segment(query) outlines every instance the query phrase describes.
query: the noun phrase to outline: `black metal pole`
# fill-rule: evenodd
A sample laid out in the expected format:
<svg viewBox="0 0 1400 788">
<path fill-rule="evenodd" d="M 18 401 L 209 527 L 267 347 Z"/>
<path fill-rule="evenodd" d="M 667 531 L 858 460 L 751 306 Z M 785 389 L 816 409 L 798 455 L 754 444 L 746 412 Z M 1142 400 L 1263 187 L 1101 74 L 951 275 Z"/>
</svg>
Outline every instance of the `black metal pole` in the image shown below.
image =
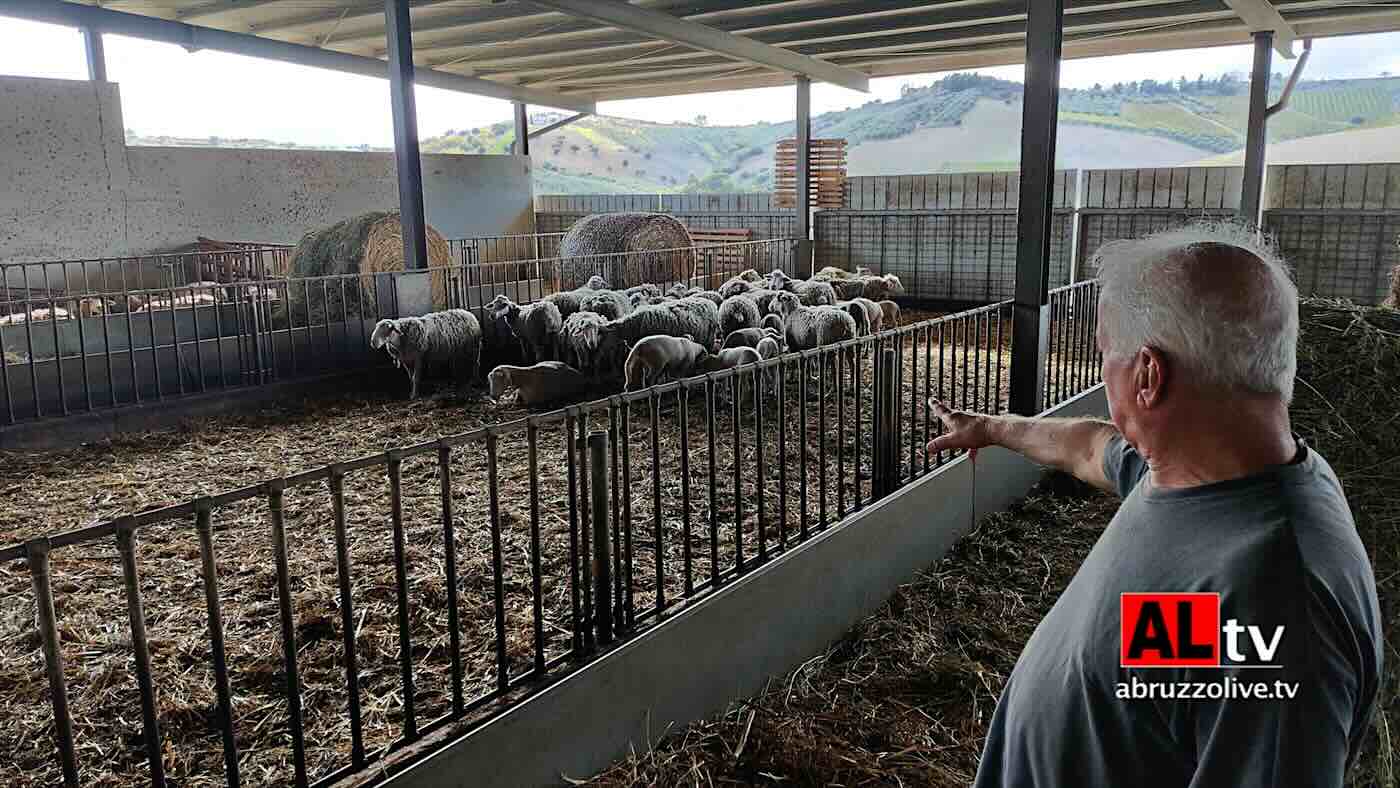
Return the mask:
<svg viewBox="0 0 1400 788">
<path fill-rule="evenodd" d="M 795 211 L 796 215 L 795 234 L 799 241 L 797 271 L 810 273 L 811 267 L 810 219 L 811 215 L 810 196 L 810 100 L 811 84 L 810 79 L 799 75 L 796 79 L 795 184 Z"/>
<path fill-rule="evenodd" d="M 512 105 L 514 110 L 515 140 L 513 147 L 514 155 L 529 156 L 528 108 L 524 102 L 516 102 Z"/>
<path fill-rule="evenodd" d="M 587 440 L 589 463 L 593 537 L 593 575 L 595 583 L 595 625 L 597 641 L 601 646 L 612 643 L 614 628 L 611 591 L 612 581 L 611 572 L 612 568 L 608 508 L 608 446 L 609 434 L 604 431 L 596 431 L 589 434 Z"/>
<path fill-rule="evenodd" d="M 1268 97 L 1271 79 L 1273 44 L 1273 31 L 1262 31 L 1253 33 L 1255 48 L 1250 88 L 1245 157 L 1239 218 L 1251 225 L 1257 225 L 1259 220 L 1265 171 L 1268 115 Z"/>
<path fill-rule="evenodd" d="M 1058 102 L 1058 82 L 1062 45 L 1064 0 L 1027 0 L 1026 65 L 1023 112 L 1012 355 L 1010 370 L 1010 410 L 1028 416 L 1038 412 L 1044 388 L 1044 362 L 1047 351 L 1049 312 L 1047 305 Z"/>
<path fill-rule="evenodd" d="M 414 70 L 409 9 L 409 0 L 385 0 L 385 11 L 388 67 L 390 83 L 404 255 L 406 270 L 425 270 L 428 266 L 422 185 L 422 177 L 414 91 Z"/>
<path fill-rule="evenodd" d="M 95 82 L 107 82 L 107 75 L 102 35 L 99 29 L 91 27 L 82 28 L 89 80 Z"/>
</svg>

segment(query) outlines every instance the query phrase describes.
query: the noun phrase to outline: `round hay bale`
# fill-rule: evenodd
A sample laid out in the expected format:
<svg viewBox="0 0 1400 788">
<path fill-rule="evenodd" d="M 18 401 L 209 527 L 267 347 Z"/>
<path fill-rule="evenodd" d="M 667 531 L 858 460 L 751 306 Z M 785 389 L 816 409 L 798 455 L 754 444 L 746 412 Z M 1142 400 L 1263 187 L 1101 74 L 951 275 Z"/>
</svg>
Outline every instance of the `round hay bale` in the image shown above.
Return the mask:
<svg viewBox="0 0 1400 788">
<path fill-rule="evenodd" d="M 665 285 L 678 282 L 689 282 L 696 268 L 693 242 L 686 227 L 672 215 L 655 213 L 611 213 L 586 216 L 575 223 L 561 240 L 559 269 L 560 287 L 565 290 L 580 287 L 593 275 L 601 275 L 614 288 L 624 288 L 646 283 Z"/>
<path fill-rule="evenodd" d="M 367 304 L 366 313 L 373 309 L 376 285 L 386 286 L 385 278 L 367 276 L 405 270 L 400 216 L 398 212 L 370 212 L 305 234 L 287 259 L 286 270 L 275 272 L 290 280 L 348 274 L 363 274 L 358 281 L 362 292 L 356 298 L 352 279 L 342 287 L 339 280 L 327 280 L 327 293 L 322 299 L 319 282 L 310 287 L 310 315 L 304 303 L 307 299 L 307 287 L 289 283 L 287 296 L 298 316 L 307 317 L 316 323 L 323 315 L 359 315 L 359 303 Z M 440 310 L 447 308 L 447 269 L 452 263 L 450 247 L 442 235 L 430 226 L 425 225 L 433 309 Z M 340 294 L 342 290 L 346 293 L 343 306 Z"/>
</svg>

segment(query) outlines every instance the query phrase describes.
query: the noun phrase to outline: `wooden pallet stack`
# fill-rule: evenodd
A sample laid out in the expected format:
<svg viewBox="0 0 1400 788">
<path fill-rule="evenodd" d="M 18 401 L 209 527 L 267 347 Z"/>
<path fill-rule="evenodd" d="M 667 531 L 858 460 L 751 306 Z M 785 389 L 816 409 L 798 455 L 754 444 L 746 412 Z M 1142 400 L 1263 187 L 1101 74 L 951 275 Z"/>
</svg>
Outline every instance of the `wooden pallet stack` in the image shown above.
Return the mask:
<svg viewBox="0 0 1400 788">
<path fill-rule="evenodd" d="M 809 151 L 810 173 L 810 198 L 812 207 L 838 209 L 844 206 L 844 196 L 847 174 L 847 140 L 842 138 L 810 139 Z M 785 139 L 778 142 L 776 150 L 774 172 L 776 205 L 780 208 L 793 208 L 796 203 L 796 170 L 797 156 L 795 139 Z"/>
</svg>

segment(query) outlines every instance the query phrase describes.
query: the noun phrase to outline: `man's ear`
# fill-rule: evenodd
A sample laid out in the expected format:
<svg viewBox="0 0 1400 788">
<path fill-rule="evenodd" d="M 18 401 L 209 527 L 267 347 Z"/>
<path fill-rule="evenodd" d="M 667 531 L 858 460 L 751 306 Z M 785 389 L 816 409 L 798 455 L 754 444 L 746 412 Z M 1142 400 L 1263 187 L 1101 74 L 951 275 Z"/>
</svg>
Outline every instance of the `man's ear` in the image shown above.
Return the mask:
<svg viewBox="0 0 1400 788">
<path fill-rule="evenodd" d="M 1165 399 L 1172 369 L 1166 355 L 1156 348 L 1149 346 L 1144 346 L 1139 350 L 1135 363 L 1134 379 L 1135 395 L 1139 407 L 1146 409 L 1160 406 Z"/>
</svg>

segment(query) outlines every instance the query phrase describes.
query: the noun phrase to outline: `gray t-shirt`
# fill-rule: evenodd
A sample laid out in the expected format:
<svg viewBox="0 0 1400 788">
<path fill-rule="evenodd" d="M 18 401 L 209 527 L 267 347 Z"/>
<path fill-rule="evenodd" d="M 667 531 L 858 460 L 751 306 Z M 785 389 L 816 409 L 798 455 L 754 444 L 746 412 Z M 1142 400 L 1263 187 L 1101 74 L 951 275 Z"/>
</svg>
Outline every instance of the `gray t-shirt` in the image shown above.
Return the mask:
<svg viewBox="0 0 1400 788">
<path fill-rule="evenodd" d="M 1326 460 L 1300 443 L 1296 461 L 1249 477 L 1184 489 L 1152 488 L 1145 461 L 1119 436 L 1106 447 L 1104 470 L 1125 500 L 1065 591 L 1038 626 L 1018 660 L 995 711 L 975 784 L 979 788 L 1035 786 L 1338 786 L 1356 754 L 1374 707 L 1382 662 L 1382 639 L 1374 576 L 1340 484 Z M 1219 592 L 1220 624 L 1256 625 L 1267 648 L 1280 625 L 1284 627 L 1271 658 L 1277 669 L 1120 667 L 1120 594 L 1124 592 Z M 1287 692 L 1275 682 L 1298 683 L 1290 699 L 1208 698 L 1209 686 L 1231 683 L 1266 682 L 1275 695 Z M 1132 697 L 1134 684 L 1169 685 L 1189 698 Z"/>
</svg>

